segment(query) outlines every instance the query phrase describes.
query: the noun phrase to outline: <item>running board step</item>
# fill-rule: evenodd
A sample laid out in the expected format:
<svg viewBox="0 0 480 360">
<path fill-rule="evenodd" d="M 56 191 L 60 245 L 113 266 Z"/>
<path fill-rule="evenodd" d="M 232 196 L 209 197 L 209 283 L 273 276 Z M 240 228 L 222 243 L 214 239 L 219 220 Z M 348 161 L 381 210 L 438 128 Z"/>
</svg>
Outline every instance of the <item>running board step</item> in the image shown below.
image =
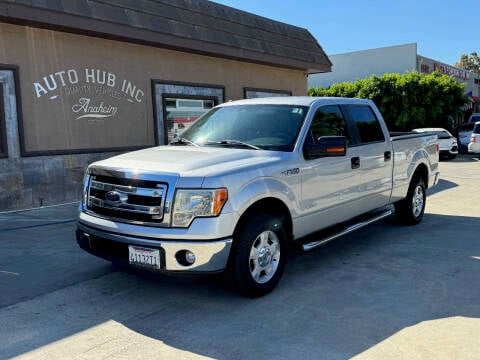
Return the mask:
<svg viewBox="0 0 480 360">
<path fill-rule="evenodd" d="M 340 237 L 355 231 L 364 227 L 368 225 L 383 219 L 391 215 L 393 211 L 389 209 L 378 213 L 378 212 L 371 216 L 367 218 L 363 218 L 362 221 L 351 224 L 348 226 L 329 234 L 325 237 L 319 240 L 314 240 L 314 241 L 302 244 L 303 251 L 308 251 Z"/>
</svg>

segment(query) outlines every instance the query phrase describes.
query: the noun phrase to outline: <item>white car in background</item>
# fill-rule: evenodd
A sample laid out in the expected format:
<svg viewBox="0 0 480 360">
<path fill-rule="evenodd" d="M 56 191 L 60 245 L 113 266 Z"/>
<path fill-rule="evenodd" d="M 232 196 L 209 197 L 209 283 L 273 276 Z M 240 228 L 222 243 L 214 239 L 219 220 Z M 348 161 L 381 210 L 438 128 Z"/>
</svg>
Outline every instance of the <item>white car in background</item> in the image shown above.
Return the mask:
<svg viewBox="0 0 480 360">
<path fill-rule="evenodd" d="M 427 132 L 436 134 L 438 137 L 439 146 L 440 150 L 440 158 L 453 159 L 458 155 L 458 147 L 457 140 L 450 132 L 445 129 L 441 128 L 419 128 L 412 130 L 414 132 L 423 133 Z"/>
<path fill-rule="evenodd" d="M 480 153 L 480 121 L 479 121 L 477 122 L 476 122 L 471 135 L 470 141 L 468 145 L 468 152 L 471 153 Z"/>
<path fill-rule="evenodd" d="M 475 126 L 475 122 L 471 122 L 469 123 L 465 123 L 460 125 L 454 129 L 454 133 L 457 137 L 459 152 L 462 153 L 468 153 L 468 145 L 470 141 L 474 126 Z"/>
</svg>

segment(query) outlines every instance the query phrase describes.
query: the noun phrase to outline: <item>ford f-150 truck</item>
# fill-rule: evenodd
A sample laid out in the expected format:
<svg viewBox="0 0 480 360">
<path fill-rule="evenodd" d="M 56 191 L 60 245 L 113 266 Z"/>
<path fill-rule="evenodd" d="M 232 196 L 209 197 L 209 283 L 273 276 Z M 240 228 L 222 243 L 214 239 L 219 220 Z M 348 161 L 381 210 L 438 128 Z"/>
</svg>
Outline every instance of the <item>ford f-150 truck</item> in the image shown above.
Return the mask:
<svg viewBox="0 0 480 360">
<path fill-rule="evenodd" d="M 394 213 L 402 223 L 415 224 L 421 221 L 425 210 L 427 188 L 436 184 L 439 176 L 437 136 L 429 134 L 414 134 L 391 136 L 378 109 L 372 101 L 363 99 L 296 97 L 277 97 L 227 102 L 214 108 L 201 117 L 170 144 L 128 153 L 91 164 L 86 171 L 76 235 L 80 247 L 93 254 L 112 261 L 166 273 L 210 273 L 223 272 L 229 284 L 240 293 L 251 297 L 265 295 L 278 284 L 285 266 L 287 249 L 297 246 L 304 250 L 308 250 Z"/>
</svg>

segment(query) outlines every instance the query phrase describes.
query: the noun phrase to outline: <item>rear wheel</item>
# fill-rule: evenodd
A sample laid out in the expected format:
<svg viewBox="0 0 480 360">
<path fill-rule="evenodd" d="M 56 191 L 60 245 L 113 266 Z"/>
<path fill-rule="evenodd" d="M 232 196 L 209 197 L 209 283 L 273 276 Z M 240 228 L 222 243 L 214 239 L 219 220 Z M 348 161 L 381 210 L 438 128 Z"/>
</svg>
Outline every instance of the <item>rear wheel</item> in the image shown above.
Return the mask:
<svg viewBox="0 0 480 360">
<path fill-rule="evenodd" d="M 264 214 L 253 214 L 241 222 L 241 227 L 234 236 L 234 244 L 226 272 L 226 277 L 228 284 L 234 290 L 245 296 L 254 297 L 262 296 L 272 291 L 279 281 L 283 273 L 286 261 L 286 257 L 285 234 L 282 222 L 278 219 L 272 216 Z"/>
<path fill-rule="evenodd" d="M 405 224 L 412 225 L 419 223 L 422 219 L 424 214 L 426 202 L 426 187 L 423 179 L 418 176 L 414 176 L 410 184 L 408 192 L 406 198 L 396 203 L 395 204 L 395 211 L 396 217 L 398 221 Z"/>
</svg>

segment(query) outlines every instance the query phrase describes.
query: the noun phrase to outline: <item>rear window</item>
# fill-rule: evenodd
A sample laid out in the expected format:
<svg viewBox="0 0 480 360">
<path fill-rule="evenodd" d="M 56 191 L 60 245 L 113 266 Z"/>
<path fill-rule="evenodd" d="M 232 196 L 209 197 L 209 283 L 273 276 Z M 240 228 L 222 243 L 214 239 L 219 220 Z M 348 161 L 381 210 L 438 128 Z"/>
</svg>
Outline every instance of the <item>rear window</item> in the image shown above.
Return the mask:
<svg viewBox="0 0 480 360">
<path fill-rule="evenodd" d="M 446 131 L 438 131 L 440 132 L 436 132 L 436 133 L 438 137 L 438 139 L 448 139 L 452 136 Z"/>
</svg>

